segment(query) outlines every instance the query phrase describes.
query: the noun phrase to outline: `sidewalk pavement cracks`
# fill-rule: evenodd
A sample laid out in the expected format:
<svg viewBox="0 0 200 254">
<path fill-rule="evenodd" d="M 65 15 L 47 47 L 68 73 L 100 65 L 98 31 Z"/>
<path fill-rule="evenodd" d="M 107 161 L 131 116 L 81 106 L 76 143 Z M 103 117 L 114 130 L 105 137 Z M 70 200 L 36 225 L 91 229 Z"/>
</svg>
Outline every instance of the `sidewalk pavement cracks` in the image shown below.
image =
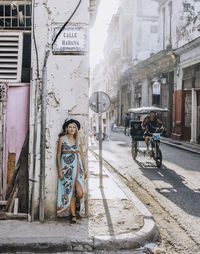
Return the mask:
<svg viewBox="0 0 200 254">
<path fill-rule="evenodd" d="M 136 197 L 128 187 L 124 184 L 103 166 L 103 188 L 99 188 L 99 161 L 89 150 L 88 185 L 88 217 L 84 218 L 78 220 L 77 224 L 71 224 L 67 218 L 58 218 L 53 221 L 45 221 L 45 223 L 41 223 L 37 221 L 32 222 L 13 220 L 8 220 L 0 221 L 0 253 L 13 252 L 50 252 L 52 253 L 69 251 L 74 252 L 90 252 L 103 250 L 107 251 L 114 250 L 131 250 L 139 248 L 150 242 L 156 242 L 159 238 L 159 233 L 153 219 L 152 215 L 142 203 Z"/>
<path fill-rule="evenodd" d="M 200 144 L 197 144 L 193 142 L 180 140 L 176 140 L 171 138 L 161 136 L 161 143 L 163 143 L 177 148 L 180 149 L 195 153 L 200 154 Z M 124 133 L 124 127 L 122 126 L 118 126 L 114 128 L 113 131 L 116 132 Z"/>
</svg>

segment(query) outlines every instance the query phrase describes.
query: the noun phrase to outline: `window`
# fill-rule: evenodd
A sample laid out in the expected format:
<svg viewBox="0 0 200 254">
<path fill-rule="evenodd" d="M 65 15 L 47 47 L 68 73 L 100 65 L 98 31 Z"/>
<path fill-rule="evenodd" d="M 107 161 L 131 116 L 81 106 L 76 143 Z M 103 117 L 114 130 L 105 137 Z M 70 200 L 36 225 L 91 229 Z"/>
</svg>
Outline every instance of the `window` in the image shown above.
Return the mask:
<svg viewBox="0 0 200 254">
<path fill-rule="evenodd" d="M 7 82 L 5 81 L 9 81 L 20 82 L 21 80 L 22 58 L 22 46 L 23 36 L 22 32 L 0 32 L 0 81 Z"/>
<path fill-rule="evenodd" d="M 1 1 L 0 4 L 0 29 L 13 30 L 31 30 L 31 2 L 30 0 L 26 0 L 22 1 L 23 0 L 19 0 L 17 1 Z"/>
<path fill-rule="evenodd" d="M 183 3 L 184 12 L 189 12 L 190 10 L 191 4 L 186 2 Z"/>
<path fill-rule="evenodd" d="M 152 84 L 152 104 L 155 105 L 160 106 L 161 98 L 161 86 L 160 82 L 156 81 Z"/>
</svg>

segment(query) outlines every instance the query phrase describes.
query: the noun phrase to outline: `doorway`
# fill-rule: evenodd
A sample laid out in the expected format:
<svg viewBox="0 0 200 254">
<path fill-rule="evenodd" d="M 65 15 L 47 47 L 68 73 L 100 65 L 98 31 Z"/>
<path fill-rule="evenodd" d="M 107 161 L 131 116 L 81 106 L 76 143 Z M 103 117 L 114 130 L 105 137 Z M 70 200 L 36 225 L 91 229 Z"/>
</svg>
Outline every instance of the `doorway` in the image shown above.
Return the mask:
<svg viewBox="0 0 200 254">
<path fill-rule="evenodd" d="M 183 110 L 184 118 L 183 135 L 183 139 L 189 141 L 191 138 L 191 127 L 192 111 L 192 95 L 191 90 L 184 91 L 183 97 L 184 107 L 184 112 Z"/>
<path fill-rule="evenodd" d="M 197 143 L 199 143 L 200 145 L 200 91 L 198 92 L 197 93 Z"/>
</svg>

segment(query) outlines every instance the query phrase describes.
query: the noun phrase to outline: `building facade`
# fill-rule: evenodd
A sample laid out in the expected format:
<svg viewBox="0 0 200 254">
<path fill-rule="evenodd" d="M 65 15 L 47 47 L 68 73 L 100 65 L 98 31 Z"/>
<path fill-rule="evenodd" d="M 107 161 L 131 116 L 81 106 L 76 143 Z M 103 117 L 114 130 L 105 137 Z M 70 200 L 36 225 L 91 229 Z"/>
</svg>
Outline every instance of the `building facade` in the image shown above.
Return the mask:
<svg viewBox="0 0 200 254">
<path fill-rule="evenodd" d="M 81 122 L 81 136 L 85 145 L 84 151 L 87 155 L 88 111 L 89 85 L 89 68 L 88 33 L 89 27 L 94 21 L 99 1 L 95 0 L 65 1 L 20 1 L 1 1 L 0 6 L 1 26 L 0 30 L 1 52 L 0 80 L 1 84 L 1 137 L 3 145 L 3 152 L 0 157 L 3 168 L 0 172 L 3 177 L 3 183 L 1 183 L 1 199 L 5 199 L 8 190 L 7 181 L 7 174 L 13 176 L 27 133 L 29 138 L 27 163 L 24 168 L 28 175 L 23 179 L 26 183 L 26 211 L 30 219 L 39 218 L 43 221 L 44 217 L 51 218 L 56 217 L 57 181 L 56 150 L 58 139 L 58 135 L 61 131 L 62 125 L 66 118 L 75 118 Z"/>
<path fill-rule="evenodd" d="M 168 136 L 178 139 L 189 140 L 193 142 L 199 142 L 199 60 L 199 47 L 200 25 L 199 11 L 200 7 L 199 1 L 189 0 L 180 0 L 176 1 L 164 0 L 156 1 L 131 1 L 129 10 L 127 12 L 126 7 L 128 2 L 122 1 L 118 14 L 120 20 L 122 21 L 119 27 L 119 34 L 126 27 L 125 37 L 120 36 L 120 41 L 125 40 L 120 44 L 121 60 L 120 75 L 118 89 L 118 111 L 117 124 L 122 125 L 128 108 L 135 107 L 156 105 L 164 108 L 168 108 L 169 112 L 165 114 L 163 119 L 168 130 Z M 123 15 L 132 17 L 132 20 L 127 27 L 127 19 L 122 19 Z M 126 35 L 131 35 L 132 40 L 128 40 Z"/>
<path fill-rule="evenodd" d="M 132 79 L 128 80 L 123 76 L 126 71 L 139 62 L 146 59 L 153 53 L 157 52 L 158 13 L 157 11 L 158 3 L 150 0 L 146 1 L 141 1 L 137 0 L 133 1 L 129 0 L 119 2 L 121 3 L 117 12 L 113 17 L 109 25 L 108 34 L 104 49 L 104 54 L 106 69 L 106 75 L 107 91 L 111 98 L 112 104 L 111 108 L 108 113 L 108 118 L 112 123 L 123 124 L 124 122 L 124 118 L 128 109 L 136 102 L 139 106 L 142 102 L 146 106 L 148 97 L 145 98 L 141 96 L 142 90 L 144 94 L 146 94 L 147 86 L 147 80 L 143 80 L 135 84 Z M 135 90 L 137 94 L 135 97 Z"/>
<path fill-rule="evenodd" d="M 157 39 L 158 29 L 158 3 L 155 1 L 140 1 L 136 0 L 132 1 L 131 12 L 130 16 L 132 20 L 129 30 L 131 34 L 131 47 L 129 57 L 129 63 L 127 68 L 123 66 L 120 75 L 120 82 L 119 91 L 121 98 L 119 108 L 120 113 L 119 124 L 124 124 L 124 119 L 128 109 L 132 107 L 146 106 L 150 104 L 152 99 L 149 95 L 149 91 L 151 83 L 152 74 L 143 76 L 144 70 L 147 75 L 147 73 L 144 69 L 142 72 L 138 68 L 137 77 L 131 73 L 132 68 L 134 69 L 140 62 L 144 61 L 154 54 L 158 52 L 158 43 Z M 123 8 L 126 9 L 126 6 Z"/>
<path fill-rule="evenodd" d="M 186 140 L 197 143 L 200 143 L 200 115 L 199 111 L 200 95 L 200 83 L 199 79 L 200 55 L 200 16 L 199 11 L 200 7 L 200 3 L 195 1 L 184 1 L 182 4 L 185 17 L 185 22 L 179 31 L 177 43 L 177 47 L 174 51 L 178 61 L 175 73 L 175 84 L 174 103 L 175 101 L 174 110 L 174 131 L 172 135 L 173 138 Z"/>
<path fill-rule="evenodd" d="M 118 104 L 118 92 L 119 76 L 121 65 L 120 39 L 121 38 L 120 33 L 120 24 L 119 15 L 118 13 L 114 15 L 113 16 L 109 25 L 108 32 L 108 36 L 104 47 L 105 71 L 105 78 L 106 92 L 109 96 L 111 100 L 111 105 L 110 109 L 106 112 L 106 121 L 108 126 L 109 126 L 108 130 L 108 134 L 109 136 L 109 131 L 112 126 L 116 120 L 118 116 L 117 106 Z"/>
</svg>

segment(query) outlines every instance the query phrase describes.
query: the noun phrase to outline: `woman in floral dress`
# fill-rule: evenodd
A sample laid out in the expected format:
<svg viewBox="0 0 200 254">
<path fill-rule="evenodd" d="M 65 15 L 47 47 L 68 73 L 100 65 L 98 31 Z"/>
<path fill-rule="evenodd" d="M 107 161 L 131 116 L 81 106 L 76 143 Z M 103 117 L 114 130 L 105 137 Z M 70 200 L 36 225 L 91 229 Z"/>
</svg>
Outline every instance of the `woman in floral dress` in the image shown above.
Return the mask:
<svg viewBox="0 0 200 254">
<path fill-rule="evenodd" d="M 63 127 L 63 131 L 60 135 L 57 152 L 57 163 L 59 179 L 58 182 L 58 188 L 57 211 L 57 216 L 66 216 L 71 215 L 71 222 L 76 224 L 76 213 L 78 213 L 82 218 L 85 214 L 84 193 L 84 179 L 87 175 L 84 156 L 82 148 L 82 143 L 79 139 L 78 130 L 80 130 L 80 123 L 73 119 L 71 119 L 64 122 Z"/>
</svg>

